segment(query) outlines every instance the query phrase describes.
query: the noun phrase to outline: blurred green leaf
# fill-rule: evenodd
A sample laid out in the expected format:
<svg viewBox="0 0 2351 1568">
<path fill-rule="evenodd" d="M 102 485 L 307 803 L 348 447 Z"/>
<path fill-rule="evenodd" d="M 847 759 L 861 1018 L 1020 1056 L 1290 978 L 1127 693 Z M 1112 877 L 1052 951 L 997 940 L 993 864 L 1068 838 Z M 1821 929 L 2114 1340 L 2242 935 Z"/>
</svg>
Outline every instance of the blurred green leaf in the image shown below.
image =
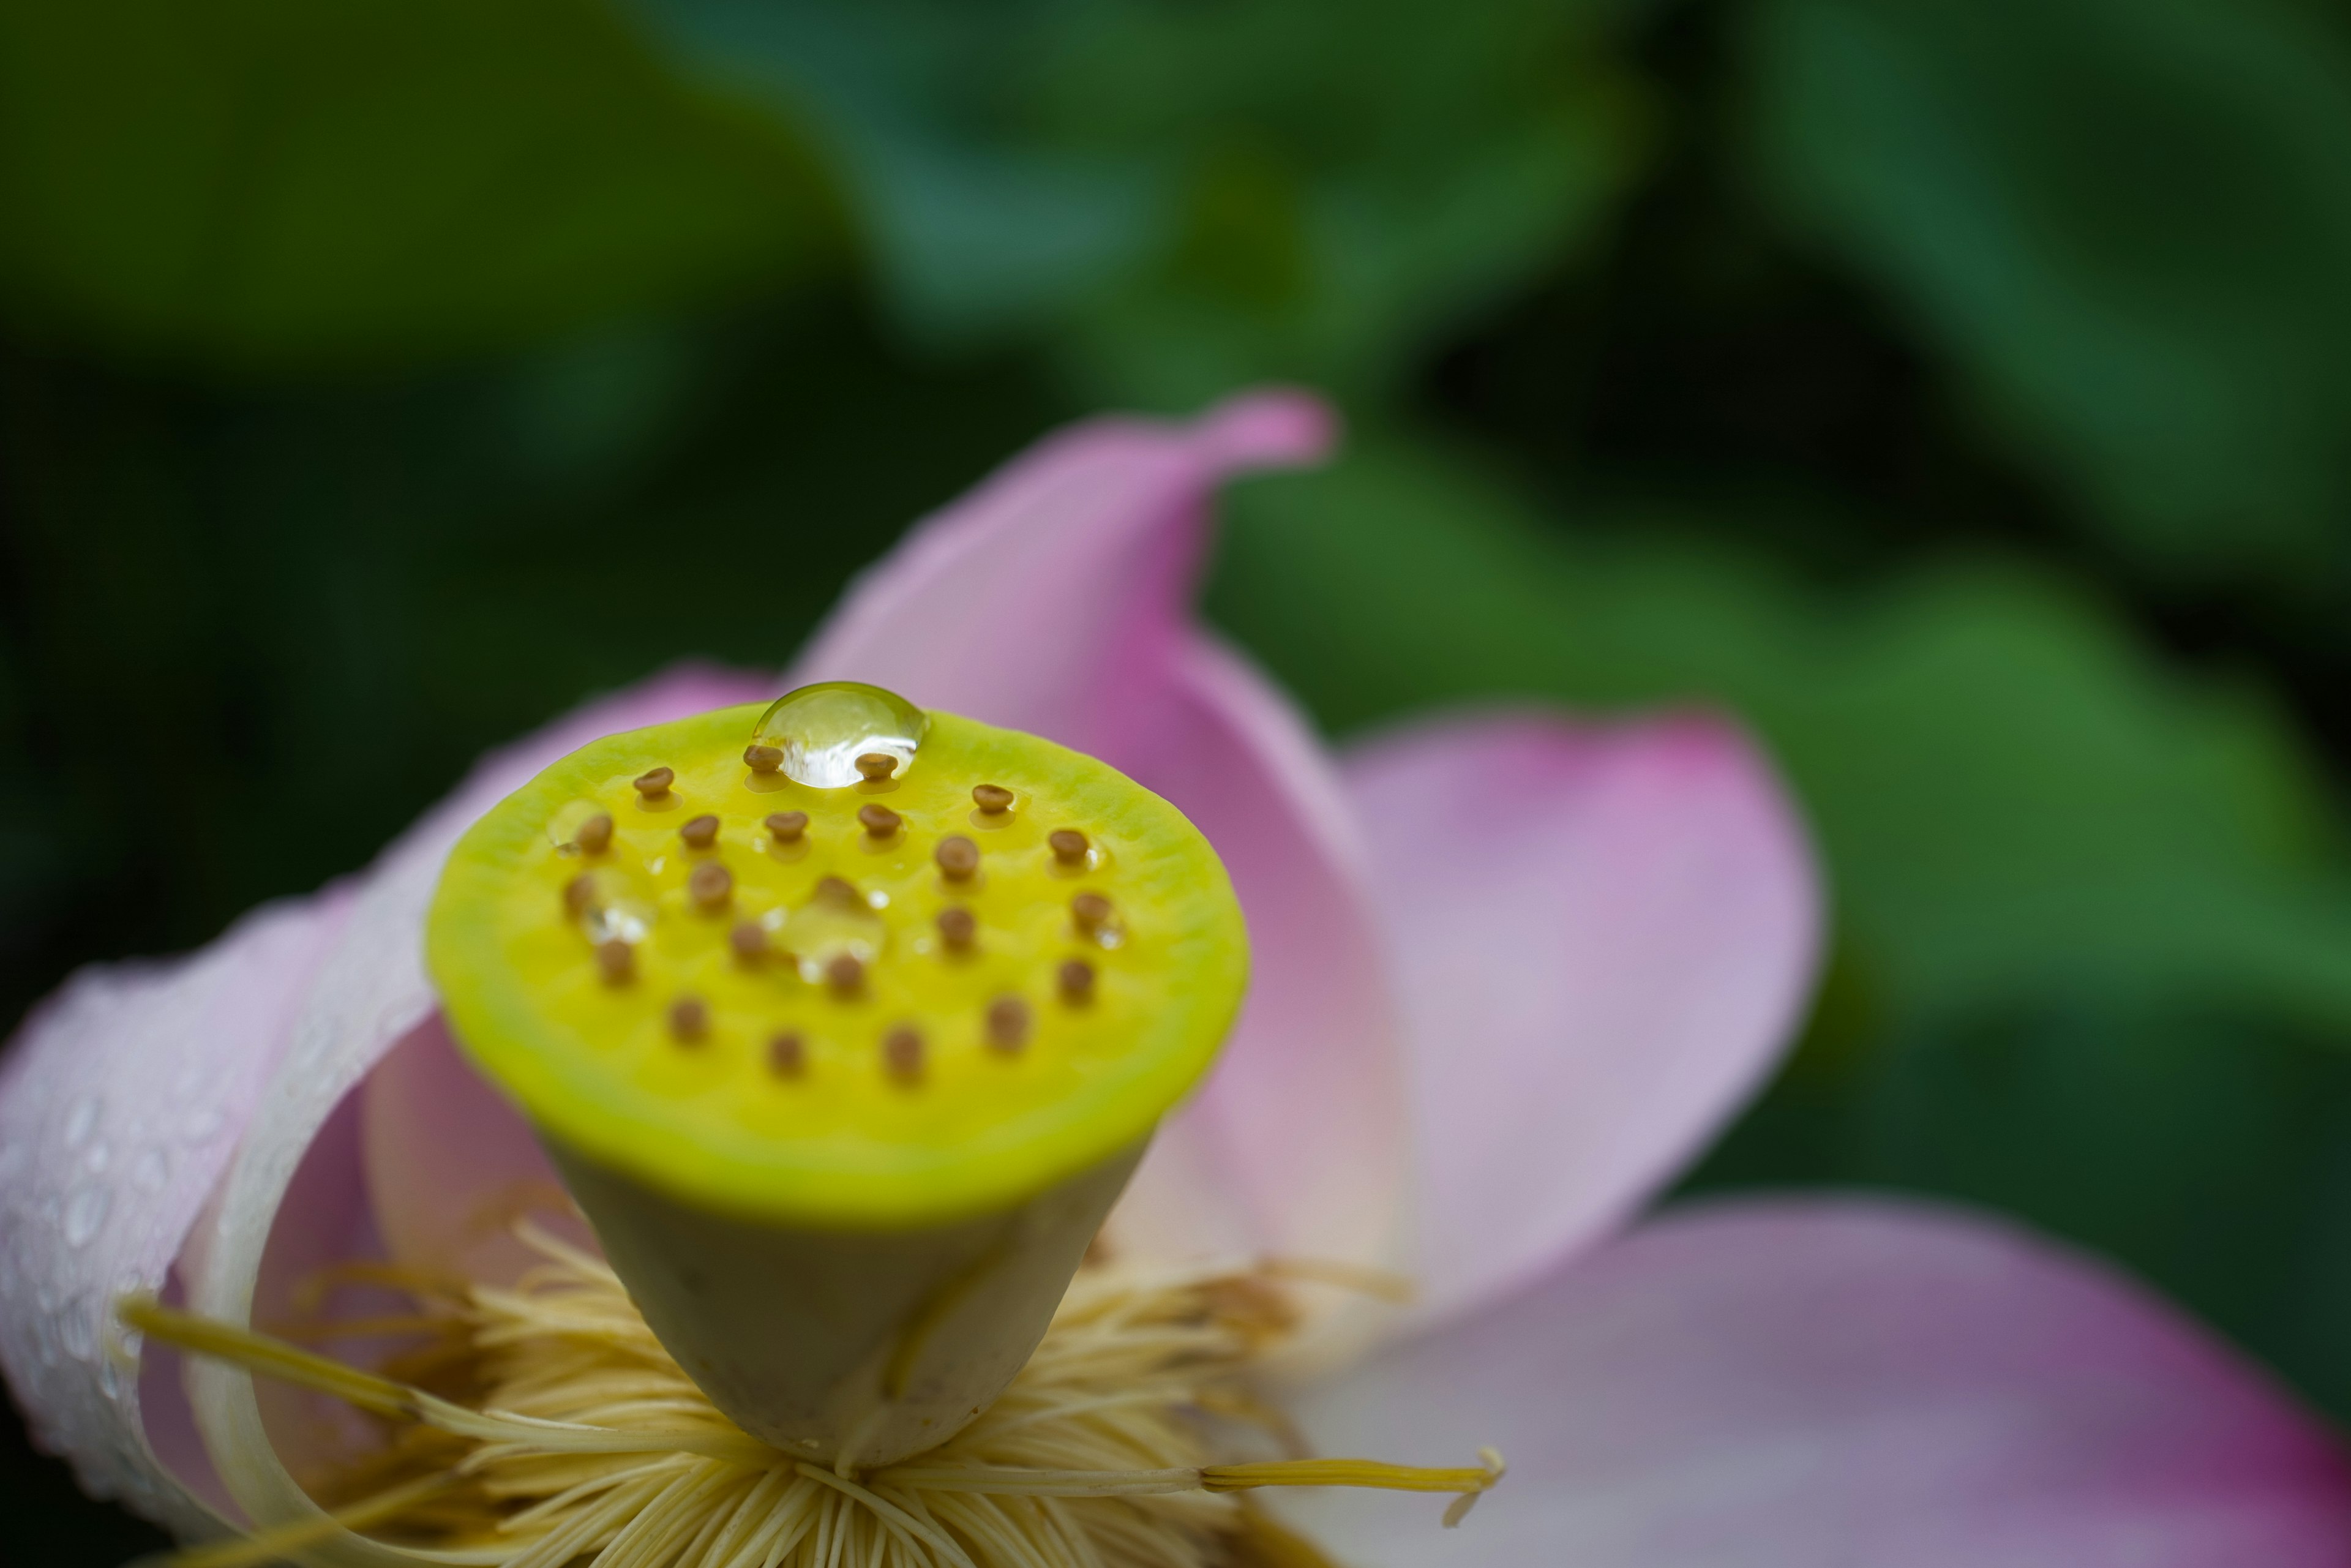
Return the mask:
<svg viewBox="0 0 2351 1568">
<path fill-rule="evenodd" d="M 708 77 L 814 115 L 843 162 L 896 309 L 917 330 L 944 340 L 1010 330 L 1046 331 L 1082 383 L 1098 395 L 1160 406 L 1186 405 L 1249 379 L 1290 376 L 1369 396 L 1391 392 L 1416 351 L 1593 233 L 1633 167 L 1641 117 L 1607 47 L 1626 0 L 1510 0 L 1471 6 L 1400 0 L 1336 9 L 1318 0 L 1178 6 L 1128 0 L 1030 0 L 984 7 L 950 0 L 640 0 L 636 6 Z"/>
<path fill-rule="evenodd" d="M 2333 9 L 2268 0 L 1767 0 L 1750 19 L 1754 138 L 1766 190 L 1791 218 L 1901 301 L 1961 372 L 2006 438 L 2089 505 L 2120 540 L 2161 568 L 2351 563 L 2351 42 Z"/>
<path fill-rule="evenodd" d="M 832 199 L 787 124 L 674 82 L 642 42 L 597 0 L 354 0 L 324 6 L 281 0 L 225 0 L 193 7 L 158 0 L 91 0 L 86 4 L 7 7 L 0 26 L 0 303 L 20 326 L 148 354 L 277 367 L 404 361 L 523 341 L 606 314 L 794 276 L 837 249 L 841 231 Z"/>
<path fill-rule="evenodd" d="M 2048 579 L 2012 566 L 1951 567 L 1846 603 L 1799 589 L 1758 560 L 1676 544 L 1644 528 L 1609 543 L 1546 537 L 1504 490 L 1428 458 L 1372 453 L 1319 475 L 1259 481 L 1245 492 L 1214 599 L 1217 611 L 1332 726 L 1344 729 L 1430 703 L 1522 695 L 1599 707 L 1683 700 L 1728 703 L 1765 734 L 1813 816 L 1833 875 L 1838 923 L 1876 1006 L 1901 1019 L 2065 985 L 2108 994 L 2243 1001 L 2282 1009 L 2351 1040 L 2351 889 L 2322 788 L 2277 714 L 2251 690 L 2189 683 L 2151 664 L 2106 615 Z"/>
</svg>

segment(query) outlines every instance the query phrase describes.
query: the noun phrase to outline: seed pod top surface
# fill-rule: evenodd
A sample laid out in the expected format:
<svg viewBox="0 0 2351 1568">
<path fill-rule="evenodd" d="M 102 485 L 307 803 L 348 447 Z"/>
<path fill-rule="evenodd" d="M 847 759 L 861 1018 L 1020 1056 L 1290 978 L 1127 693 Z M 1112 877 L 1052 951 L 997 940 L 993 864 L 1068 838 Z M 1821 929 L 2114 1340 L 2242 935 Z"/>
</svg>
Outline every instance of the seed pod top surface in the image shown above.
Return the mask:
<svg viewBox="0 0 2351 1568">
<path fill-rule="evenodd" d="M 600 739 L 554 764 L 475 823 L 451 855 L 428 918 L 427 958 L 457 1040 L 547 1136 L 690 1203 L 739 1215 L 856 1228 L 916 1225 L 1009 1206 L 1140 1141 L 1210 1064 L 1237 1011 L 1247 977 L 1246 937 L 1228 877 L 1207 842 L 1175 808 L 1099 762 L 1033 737 L 920 709 L 872 688 L 831 685 Z"/>
</svg>

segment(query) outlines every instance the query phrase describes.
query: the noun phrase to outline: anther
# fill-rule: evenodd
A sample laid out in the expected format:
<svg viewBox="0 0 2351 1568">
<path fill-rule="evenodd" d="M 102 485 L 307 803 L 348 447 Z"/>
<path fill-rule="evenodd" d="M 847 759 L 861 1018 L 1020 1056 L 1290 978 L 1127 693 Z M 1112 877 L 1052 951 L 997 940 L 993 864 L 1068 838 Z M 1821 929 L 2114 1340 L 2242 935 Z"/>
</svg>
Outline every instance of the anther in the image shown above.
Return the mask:
<svg viewBox="0 0 2351 1568">
<path fill-rule="evenodd" d="M 829 875 L 820 880 L 813 891 L 813 902 L 841 908 L 864 908 L 863 901 L 853 883 L 837 875 Z"/>
<path fill-rule="evenodd" d="M 661 798 L 668 793 L 675 779 L 674 770 L 664 765 L 650 770 L 633 780 L 633 786 L 640 795 L 648 800 Z"/>
<path fill-rule="evenodd" d="M 614 831 L 614 822 L 611 814 L 600 812 L 591 816 L 580 824 L 575 834 L 575 843 L 580 850 L 588 854 L 600 854 L 609 847 Z"/>
<path fill-rule="evenodd" d="M 764 819 L 763 824 L 778 843 L 790 843 L 800 840 L 809 823 L 809 818 L 806 812 L 794 810 L 772 813 Z"/>
<path fill-rule="evenodd" d="M 1113 912 L 1112 902 L 1100 893 L 1081 892 L 1071 900 L 1071 910 L 1073 923 L 1081 933 L 1090 937 L 1099 936 L 1111 921 Z"/>
<path fill-rule="evenodd" d="M 910 1083 L 920 1080 L 923 1074 L 925 1061 L 924 1040 L 919 1031 L 911 1025 L 901 1024 L 889 1030 L 883 1040 L 883 1060 L 886 1071 L 892 1078 L 903 1083 Z"/>
<path fill-rule="evenodd" d="M 737 960 L 747 965 L 755 965 L 764 957 L 768 946 L 767 932 L 758 922 L 746 920 L 737 923 L 729 932 L 729 945 Z"/>
<path fill-rule="evenodd" d="M 1013 791 L 998 785 L 985 783 L 974 787 L 971 793 L 975 803 L 983 813 L 993 816 L 1002 814 L 1009 810 L 1015 800 Z"/>
<path fill-rule="evenodd" d="M 784 754 L 780 748 L 762 744 L 753 744 L 747 748 L 743 755 L 744 761 L 754 772 L 761 774 L 773 774 L 780 768 Z"/>
<path fill-rule="evenodd" d="M 862 777 L 868 782 L 882 782 L 891 778 L 898 765 L 897 758 L 886 753 L 871 752 L 858 755 L 853 763 Z"/>
<path fill-rule="evenodd" d="M 859 810 L 858 819 L 869 836 L 877 840 L 887 839 L 897 831 L 903 822 L 899 814 L 877 804 L 868 804 Z"/>
<path fill-rule="evenodd" d="M 688 847 L 698 850 L 707 848 L 716 841 L 720 826 L 720 820 L 715 815 L 706 813 L 692 818 L 679 828 L 680 837 Z"/>
<path fill-rule="evenodd" d="M 1091 1001 L 1094 992 L 1096 977 L 1094 967 L 1083 959 L 1073 958 L 1065 961 L 1058 967 L 1057 979 L 1059 992 L 1064 1001 L 1073 1005 L 1081 1005 Z"/>
<path fill-rule="evenodd" d="M 707 914 L 725 908 L 730 899 L 734 884 L 732 874 L 725 865 L 716 861 L 709 861 L 695 866 L 689 877 L 687 886 L 689 895 L 696 907 Z"/>
<path fill-rule="evenodd" d="M 1085 834 L 1074 829 L 1059 829 L 1049 834 L 1048 844 L 1056 861 L 1066 867 L 1082 865 L 1087 859 L 1089 841 Z"/>
<path fill-rule="evenodd" d="M 769 1071 L 778 1077 L 796 1078 L 802 1076 L 806 1069 L 806 1050 L 802 1037 L 797 1032 L 786 1030 L 776 1034 L 768 1041 L 767 1059 Z"/>
<path fill-rule="evenodd" d="M 575 915 L 584 913 L 593 903 L 596 887 L 595 879 L 590 873 L 580 873 L 568 881 L 562 890 L 562 901 L 567 913 Z"/>
<path fill-rule="evenodd" d="M 1019 1051 L 1027 1043 L 1031 1025 L 1031 1013 L 1027 1002 L 1017 997 L 1007 996 L 996 998 L 988 1006 L 986 1015 L 986 1030 L 989 1045 L 998 1051 L 1008 1054 Z"/>
<path fill-rule="evenodd" d="M 827 982 L 835 995 L 843 998 L 853 997 L 862 989 L 866 966 L 852 954 L 841 954 L 827 962 L 824 971 Z"/>
<path fill-rule="evenodd" d="M 710 1021 L 708 1008 L 700 998 L 682 996 L 672 1003 L 667 1013 L 667 1023 L 672 1036 L 683 1044 L 698 1044 L 707 1038 Z"/>
<path fill-rule="evenodd" d="M 942 873 L 949 881 L 959 882 L 969 879 L 977 869 L 980 856 L 977 847 L 969 838 L 956 835 L 944 839 L 935 849 L 935 858 Z"/>
<path fill-rule="evenodd" d="M 967 951 L 974 946 L 977 931 L 977 921 L 969 910 L 957 906 L 951 906 L 942 910 L 936 917 L 936 925 L 947 947 L 956 953 Z"/>
<path fill-rule="evenodd" d="M 635 961 L 633 947 L 625 941 L 615 938 L 599 944 L 594 950 L 596 961 L 602 979 L 606 984 L 615 986 L 626 984 L 634 978 Z"/>
</svg>

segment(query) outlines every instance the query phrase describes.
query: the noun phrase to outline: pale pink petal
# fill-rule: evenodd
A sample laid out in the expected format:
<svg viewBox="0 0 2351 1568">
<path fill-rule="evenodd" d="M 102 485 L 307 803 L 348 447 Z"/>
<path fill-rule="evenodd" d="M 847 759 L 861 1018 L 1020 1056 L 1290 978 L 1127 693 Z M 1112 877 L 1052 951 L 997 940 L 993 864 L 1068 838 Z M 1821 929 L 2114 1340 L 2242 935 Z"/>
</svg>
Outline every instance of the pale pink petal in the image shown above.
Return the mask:
<svg viewBox="0 0 2351 1568">
<path fill-rule="evenodd" d="M 1550 1276 L 1515 1300 L 1382 1355 L 1308 1397 L 1298 1411 L 1319 1451 L 1458 1465 L 1489 1442 L 1510 1461 L 1510 1475 L 1457 1531 L 1439 1530 L 1430 1500 L 1302 1495 L 1293 1517 L 1352 1568 L 1555 1563 L 1592 1568 L 2332 1568 L 2351 1560 L 2351 1474 L 2331 1437 L 2262 1375 L 2159 1302 L 2104 1268 L 2006 1226 L 1921 1203 L 1788 1200 L 1722 1203 L 1669 1214 Z"/>
<path fill-rule="evenodd" d="M 1047 441 L 934 519 L 859 580 L 794 671 L 794 680 L 859 679 L 888 686 L 923 704 L 1040 734 L 1102 758 L 1169 800 L 1202 827 L 1230 869 L 1252 934 L 1251 996 L 1217 1077 L 1194 1107 L 1164 1132 L 1112 1230 L 1127 1246 L 1176 1250 L 1276 1249 L 1389 1261 L 1405 1159 L 1393 1006 L 1379 968 L 1348 808 L 1323 748 L 1277 691 L 1197 632 L 1190 607 L 1215 486 L 1238 469 L 1319 458 L 1333 434 L 1322 405 L 1294 393 L 1262 393 L 1233 401 L 1189 425 L 1124 420 L 1093 422 Z"/>
<path fill-rule="evenodd" d="M 456 1048 L 437 1011 L 404 1036 L 371 1071 L 360 1092 L 364 1161 L 375 1222 L 390 1257 L 439 1274 L 493 1283 L 508 1283 L 536 1259 L 512 1234 L 511 1222 L 523 1214 L 560 1216 L 569 1205 L 559 1179 L 519 1112 L 477 1074 Z"/>
<path fill-rule="evenodd" d="M 1371 842 L 1370 867 L 1404 1003 L 1421 1176 L 1418 1214 L 1420 1268 L 1431 1312 L 1465 1309 L 1515 1286 L 1620 1221 L 1677 1170 L 1763 1078 L 1800 1020 L 1814 971 L 1820 928 L 1818 875 L 1803 829 L 1769 765 L 1733 725 L 1694 714 L 1604 727 L 1525 712 L 1454 717 L 1402 729 L 1350 752 L 1344 778 Z"/>
<path fill-rule="evenodd" d="M 253 1291 L 265 1239 L 280 1228 L 278 1274 L 371 1246 L 373 1230 L 353 1159 L 326 1157 L 355 1140 L 319 1137 L 352 1082 L 381 1052 L 431 1012 L 421 965 L 422 904 L 450 842 L 471 819 L 547 762 L 599 734 L 776 692 L 775 681 L 687 667 L 594 705 L 486 761 L 456 796 L 415 827 L 363 876 L 308 901 L 259 910 L 195 956 L 169 965 L 132 964 L 85 971 L 31 1016 L 0 1065 L 0 1366 L 43 1442 L 71 1458 L 86 1486 L 187 1532 L 203 1528 L 204 1511 L 157 1468 L 158 1447 L 208 1501 L 216 1496 L 187 1441 L 186 1407 L 162 1398 L 153 1447 L 142 1424 L 141 1390 L 158 1388 L 113 1330 L 112 1303 L 123 1291 L 165 1290 L 176 1260 L 193 1301 L 241 1268 L 243 1295 Z M 276 1195 L 241 1228 L 225 1225 L 232 1169 L 276 1181 Z M 251 1127 L 274 1104 L 280 1134 L 256 1174 Z M 294 1170 L 315 1142 L 323 1151 L 297 1182 Z"/>
<path fill-rule="evenodd" d="M 315 898 L 256 910 L 201 954 L 169 964 L 135 963 L 82 970 L 27 1019 L 0 1064 L 0 1365 L 39 1443 L 70 1459 L 84 1488 L 185 1531 L 201 1526 L 203 1512 L 159 1469 L 141 1427 L 139 1370 L 113 1333 L 112 1301 L 124 1291 L 162 1291 L 172 1264 L 235 1150 L 239 1134 L 285 1048 L 315 973 L 347 920 L 349 895 L 334 889 Z M 184 1444 L 168 1446 L 185 1479 L 202 1490 L 208 1481 Z"/>
<path fill-rule="evenodd" d="M 1386 1266 L 1398 1261 L 1397 1219 L 1410 1167 L 1392 1005 L 1362 880 L 1353 821 L 1316 740 L 1280 695 L 1229 650 L 1197 637 L 1173 666 L 1167 697 L 1145 748 L 1130 758 L 1134 774 L 1185 810 L 1226 861 L 1249 922 L 1254 979 L 1229 1047 L 1206 1087 L 1162 1132 L 1109 1228 L 1120 1249 L 1160 1257 L 1207 1252 L 1270 1252 Z"/>
<path fill-rule="evenodd" d="M 1333 438 L 1330 417 L 1319 403 L 1298 393 L 1267 392 L 1237 399 L 1188 425 L 1113 418 L 1086 423 L 1048 438 L 918 528 L 855 581 L 794 667 L 794 683 L 845 678 L 882 685 L 922 705 L 1041 735 L 1114 763 L 1150 716 L 1136 708 L 1164 684 L 1189 633 L 1192 595 L 1207 537 L 1207 503 L 1217 485 L 1246 468 L 1296 465 L 1319 459 Z"/>
</svg>

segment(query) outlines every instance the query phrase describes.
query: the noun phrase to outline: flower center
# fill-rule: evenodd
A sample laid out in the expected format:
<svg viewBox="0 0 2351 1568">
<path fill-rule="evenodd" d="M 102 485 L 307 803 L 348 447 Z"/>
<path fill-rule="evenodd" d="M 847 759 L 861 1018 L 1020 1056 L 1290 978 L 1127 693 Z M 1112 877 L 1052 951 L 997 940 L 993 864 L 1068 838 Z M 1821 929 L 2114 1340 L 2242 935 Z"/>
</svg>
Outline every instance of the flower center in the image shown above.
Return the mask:
<svg viewBox="0 0 2351 1568">
<path fill-rule="evenodd" d="M 1033 1356 L 987 1412 L 938 1447 L 884 1466 L 819 1465 L 751 1437 L 717 1409 L 664 1349 L 605 1262 L 526 1222 L 517 1231 L 542 1261 L 511 1289 L 476 1285 L 458 1294 L 422 1278 L 404 1282 L 419 1308 L 411 1321 L 354 1325 L 371 1335 L 405 1327 L 423 1342 L 373 1375 L 265 1337 L 138 1300 L 122 1304 L 126 1323 L 162 1341 L 338 1396 L 382 1419 L 385 1442 L 374 1458 L 321 1489 L 334 1511 L 183 1555 L 179 1568 L 245 1568 L 354 1531 L 425 1561 L 516 1568 L 1211 1568 L 1238 1561 L 1308 1566 L 1324 1559 L 1245 1500 L 1257 1488 L 1336 1485 L 1457 1494 L 1447 1524 L 1502 1476 L 1501 1458 L 1488 1449 L 1476 1468 L 1417 1469 L 1364 1460 L 1300 1458 L 1284 1419 L 1252 1391 L 1251 1367 L 1294 1322 L 1288 1285 L 1304 1270 L 1272 1265 L 1149 1271 L 1102 1264 L 1081 1270 Z"/>
</svg>

